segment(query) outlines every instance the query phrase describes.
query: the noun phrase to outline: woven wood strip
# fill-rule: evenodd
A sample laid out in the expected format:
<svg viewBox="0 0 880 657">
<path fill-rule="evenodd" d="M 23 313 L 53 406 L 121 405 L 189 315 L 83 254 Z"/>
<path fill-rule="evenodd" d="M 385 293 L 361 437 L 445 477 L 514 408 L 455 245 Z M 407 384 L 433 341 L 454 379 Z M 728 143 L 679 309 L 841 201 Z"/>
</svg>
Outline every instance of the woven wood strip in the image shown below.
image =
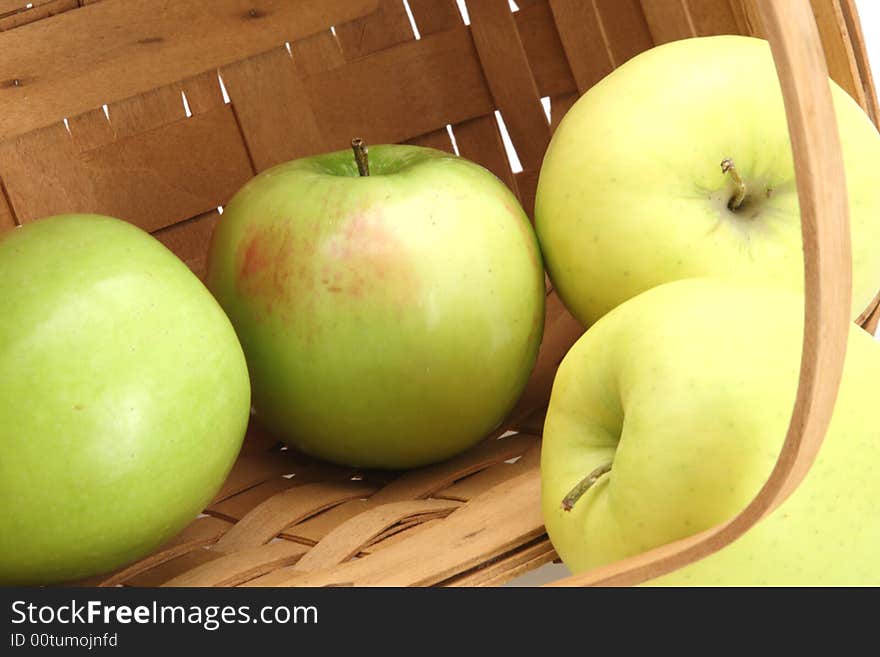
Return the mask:
<svg viewBox="0 0 880 657">
<path fill-rule="evenodd" d="M 869 64 L 863 32 L 858 16 L 855 0 L 840 0 L 841 14 L 845 22 L 847 34 L 851 40 L 859 78 L 863 87 L 865 99 L 865 108 L 875 124 L 880 129 L 880 108 L 877 103 L 877 94 L 871 69 Z"/>
<path fill-rule="evenodd" d="M 300 486 L 277 494 L 259 504 L 246 515 L 217 542 L 216 549 L 227 553 L 246 548 L 262 545 L 277 537 L 286 527 L 323 510 L 350 499 L 368 496 L 372 491 L 369 487 L 356 482 L 334 483 L 327 482 Z"/>
<path fill-rule="evenodd" d="M 212 69 L 185 79 L 175 85 L 181 92 L 185 94 L 190 111 L 195 115 L 204 113 L 224 105 L 224 100 L 216 71 Z"/>
<path fill-rule="evenodd" d="M 186 118 L 185 110 L 179 88 L 175 85 L 167 85 L 108 105 L 109 122 L 117 139 L 137 135 Z"/>
<path fill-rule="evenodd" d="M 500 109 L 524 169 L 536 170 L 540 165 L 550 137 L 549 124 L 540 105 L 540 96 L 521 41 L 517 27 L 506 0 L 483 0 L 469 5 L 471 20 L 471 33 L 496 106 Z"/>
<path fill-rule="evenodd" d="M 223 203 L 254 174 L 231 109 L 225 106 L 212 111 L 107 143 L 91 150 L 79 151 L 78 144 L 61 123 L 0 145 L 0 174 L 4 179 L 17 217 L 23 222 L 49 215 L 67 212 L 96 212 L 123 218 L 147 230 L 155 230 L 214 209 Z M 120 111 L 119 130 L 127 135 L 132 124 L 153 114 L 130 113 L 128 109 Z M 182 100 L 178 94 L 176 100 L 182 114 Z"/>
<path fill-rule="evenodd" d="M 403 3 L 398 0 L 379 0 L 378 11 L 356 18 L 352 21 L 337 26 L 335 32 L 345 59 L 351 61 L 410 40 L 414 38 Z"/>
<path fill-rule="evenodd" d="M 578 0 L 550 0 L 550 5 L 560 38 L 577 85 L 578 92 L 583 93 L 613 70 L 616 64 L 600 17 L 593 3 L 585 3 Z"/>
<path fill-rule="evenodd" d="M 867 102 L 854 52 L 852 40 L 848 32 L 847 23 L 844 19 L 840 0 L 810 0 L 822 44 L 830 76 L 854 98 L 862 108 L 867 108 Z"/>
<path fill-rule="evenodd" d="M 260 171 L 285 161 L 329 150 L 338 150 L 341 145 L 333 145 L 325 142 L 319 129 L 315 113 L 288 51 L 283 45 L 266 53 L 221 68 L 221 74 L 233 103 L 256 170 Z"/>
<path fill-rule="evenodd" d="M 339 525 L 322 539 L 296 566 L 297 570 L 305 572 L 314 572 L 326 569 L 339 564 L 351 558 L 390 527 L 411 518 L 428 516 L 433 517 L 451 512 L 460 505 L 454 502 L 438 500 L 414 500 L 386 504 L 368 510 Z"/>
<path fill-rule="evenodd" d="M 270 479 L 224 499 L 213 503 L 206 509 L 205 513 L 234 523 L 240 520 L 254 508 L 277 494 L 284 492 L 301 484 L 289 478 L 281 476 Z"/>
<path fill-rule="evenodd" d="M 451 500 L 466 502 L 483 492 L 528 470 L 538 468 L 540 460 L 540 445 L 536 444 L 512 463 L 506 461 L 487 468 L 477 473 L 464 478 L 436 493 L 436 497 Z"/>
<path fill-rule="evenodd" d="M 535 504 L 541 494 L 538 471 L 530 471 L 483 494 L 452 514 L 442 522 L 365 558 L 347 562 L 329 571 L 294 577 L 284 583 L 290 585 L 316 586 L 339 585 L 372 586 L 414 586 L 435 584 L 508 551 L 544 533 L 539 505 Z"/>
<path fill-rule="evenodd" d="M 308 547 L 287 541 L 279 541 L 270 544 L 238 551 L 218 557 L 192 569 L 164 583 L 163 586 L 189 587 L 206 586 L 234 586 L 276 569 L 282 568 L 296 562 L 309 551 Z"/>
<path fill-rule="evenodd" d="M 510 554 L 501 556 L 467 572 L 443 583 L 444 586 L 456 587 L 495 586 L 524 573 L 551 562 L 558 558 L 549 540 L 546 536 L 535 540 Z"/>
<path fill-rule="evenodd" d="M 440 464 L 408 472 L 383 488 L 370 498 L 372 504 L 381 504 L 394 501 L 425 498 L 430 496 L 461 478 L 478 471 L 490 465 L 521 455 L 534 444 L 535 436 L 517 435 L 499 439 L 489 439 L 461 455 Z"/>
<path fill-rule="evenodd" d="M 110 124 L 108 116 L 101 107 L 68 119 L 68 127 L 75 146 L 74 152 L 83 152 L 102 147 L 116 140 L 116 136 Z M 26 135 L 23 139 L 27 139 Z"/>
<path fill-rule="evenodd" d="M 252 0 L 249 10 L 242 11 L 242 3 L 235 0 L 180 0 L 165 4 L 158 14 L 153 0 L 110 0 L 66 12 L 56 17 L 0 33 L 0 52 L 14 52 L 17 56 L 0 60 L 0 81 L 19 80 L 19 85 L 0 84 L 0 115 L 5 119 L 0 130 L 0 139 L 41 127 L 101 105 L 139 94 L 272 48 L 289 40 L 318 32 L 329 25 L 367 14 L 375 9 L 376 0 L 323 0 L 319 4 L 308 0 Z M 66 56 L 56 56 L 62 49 Z"/>
<path fill-rule="evenodd" d="M 20 27 L 79 7 L 78 0 L 50 0 L 46 2 L 31 2 L 31 8 L 8 13 L 0 8 L 0 32 Z M 14 4 L 18 5 L 17 9 L 22 9 L 22 5 L 16 0 Z"/>
</svg>

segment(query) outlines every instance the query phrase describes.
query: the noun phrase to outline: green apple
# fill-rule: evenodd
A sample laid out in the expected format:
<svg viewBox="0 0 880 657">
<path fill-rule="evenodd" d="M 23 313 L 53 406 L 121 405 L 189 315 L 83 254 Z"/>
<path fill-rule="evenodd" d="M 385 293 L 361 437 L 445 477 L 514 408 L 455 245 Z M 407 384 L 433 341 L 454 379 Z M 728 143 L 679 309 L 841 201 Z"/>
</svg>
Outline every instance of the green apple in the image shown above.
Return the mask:
<svg viewBox="0 0 880 657">
<path fill-rule="evenodd" d="M 550 277 L 563 301 L 577 318 L 589 325 L 621 302 L 657 285 L 687 277 L 724 276 L 781 283 L 801 290 L 803 286 L 802 246 L 793 162 L 782 96 L 770 49 L 765 41 L 740 35 L 687 39 L 657 47 L 635 57 L 590 89 L 567 113 L 553 137 L 542 166 L 536 199 L 536 227 Z M 853 269 L 853 318 L 865 310 L 880 287 L 880 196 L 877 192 L 876 162 L 880 161 L 880 135 L 861 108 L 839 87 L 831 85 L 843 149 L 851 214 Z"/>
<path fill-rule="evenodd" d="M 803 296 L 793 291 L 711 279 L 693 279 L 662 285 L 625 302 L 591 327 L 565 357 L 555 380 L 545 426 L 541 462 L 543 511 L 548 533 L 558 553 L 572 571 L 581 571 L 612 562 L 699 532 L 731 518 L 751 501 L 771 472 L 786 434 L 797 387 L 802 337 Z M 666 577 L 664 583 L 711 585 L 804 584 L 880 584 L 880 519 L 875 508 L 880 495 L 880 433 L 867 417 L 876 402 L 876 378 L 880 368 L 880 345 L 854 324 L 851 334 L 842 385 L 824 445 L 805 481 L 785 503 L 744 536 L 714 556 Z M 576 500 L 579 481 L 595 472 L 595 482 Z M 564 499 L 574 506 L 567 512 L 561 504 Z"/>
<path fill-rule="evenodd" d="M 275 435 L 304 452 L 336 462 L 359 467 L 400 468 L 417 466 L 445 459 L 474 444 L 498 426 L 517 400 L 534 365 L 543 330 L 544 284 L 542 261 L 533 228 L 512 193 L 488 171 L 471 162 L 437 150 L 408 146 L 382 145 L 369 148 L 368 175 L 360 175 L 351 150 L 305 158 L 267 170 L 248 183 L 229 203 L 215 232 L 209 255 L 207 283 L 230 317 L 242 343 L 251 371 L 255 414 Z"/>
<path fill-rule="evenodd" d="M 200 512 L 219 489 L 240 448 L 249 415 L 249 387 L 245 360 L 231 325 L 208 291 L 181 261 L 150 235 L 120 220 L 94 215 L 67 215 L 39 220 L 0 235 L 0 570 L 0 585 L 46 583 L 81 578 L 110 570 L 144 556 L 178 532 Z"/>
</svg>

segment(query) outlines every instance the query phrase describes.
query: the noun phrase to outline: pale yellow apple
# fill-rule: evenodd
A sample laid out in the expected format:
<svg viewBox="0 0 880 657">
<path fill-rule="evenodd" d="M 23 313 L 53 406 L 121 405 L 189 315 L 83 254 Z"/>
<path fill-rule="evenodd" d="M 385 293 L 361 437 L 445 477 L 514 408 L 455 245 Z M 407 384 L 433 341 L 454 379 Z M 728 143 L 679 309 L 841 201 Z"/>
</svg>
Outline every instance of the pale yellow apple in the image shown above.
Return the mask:
<svg viewBox="0 0 880 657">
<path fill-rule="evenodd" d="M 707 279 L 694 279 L 662 285 L 622 304 L 591 327 L 564 358 L 555 380 L 545 426 L 542 456 L 542 504 L 547 529 L 556 550 L 571 570 L 580 571 L 606 564 L 698 532 L 731 518 L 753 498 L 773 468 L 786 433 L 797 385 L 801 346 L 803 296 L 792 291 Z M 791 498 L 742 538 L 710 558 L 663 578 L 660 583 L 697 585 L 824 584 L 880 584 L 880 429 L 872 417 L 877 401 L 877 378 L 880 373 L 880 343 L 854 325 L 850 337 L 844 376 L 830 428 L 814 466 Z M 566 512 L 560 502 L 582 478 L 604 464 L 612 467 Z"/>
<path fill-rule="evenodd" d="M 663 45 L 636 56 L 590 89 L 568 112 L 553 137 L 542 167 L 536 198 L 536 227 L 550 276 L 566 306 L 587 326 L 626 299 L 654 286 L 682 278 L 717 275 L 778 282 L 803 289 L 803 271 L 799 211 L 787 123 L 777 75 L 767 42 L 743 36 L 719 36 L 684 40 Z M 861 108 L 838 86 L 831 86 L 842 141 L 851 213 L 854 276 L 853 317 L 862 313 L 880 287 L 880 193 L 876 163 L 880 162 L 880 135 Z M 735 190 L 733 173 L 722 173 L 721 161 L 731 158 L 746 187 L 746 198 L 735 212 L 727 208 Z"/>
</svg>

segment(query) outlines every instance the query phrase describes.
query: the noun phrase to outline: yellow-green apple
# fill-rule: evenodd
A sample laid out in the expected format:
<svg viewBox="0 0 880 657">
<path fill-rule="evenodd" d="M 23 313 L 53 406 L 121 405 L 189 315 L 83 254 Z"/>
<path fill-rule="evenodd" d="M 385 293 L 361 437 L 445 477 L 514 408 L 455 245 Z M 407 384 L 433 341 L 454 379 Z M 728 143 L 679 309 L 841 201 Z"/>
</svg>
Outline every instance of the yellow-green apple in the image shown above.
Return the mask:
<svg viewBox="0 0 880 657">
<path fill-rule="evenodd" d="M 150 235 L 121 220 L 93 215 L 66 215 L 39 220 L 0 235 L 0 556 L 0 584 L 54 583 L 104 572 L 144 556 L 194 519 L 219 489 L 240 448 L 250 411 L 246 363 L 232 327 L 211 294 L 181 261 Z"/>
<path fill-rule="evenodd" d="M 803 272 L 799 211 L 790 141 L 779 83 L 768 43 L 751 37 L 717 36 L 672 42 L 644 52 L 617 69 L 583 95 L 567 113 L 553 137 L 542 166 L 536 200 L 536 228 L 551 280 L 568 309 L 587 326 L 626 299 L 657 285 L 686 277 L 735 275 L 739 279 L 768 280 L 802 290 Z M 851 215 L 853 269 L 853 317 L 865 310 L 880 287 L 880 196 L 877 192 L 876 162 L 880 161 L 880 135 L 861 108 L 837 85 L 831 87 L 843 150 Z"/>
<path fill-rule="evenodd" d="M 689 279 L 659 286 L 622 304 L 591 327 L 566 356 L 556 376 L 545 426 L 541 466 L 543 511 L 549 536 L 561 557 L 572 571 L 581 571 L 637 554 L 708 528 L 729 519 L 748 504 L 769 476 L 785 436 L 797 387 L 802 335 L 803 294 L 785 289 L 708 279 Z M 807 478 L 786 502 L 741 538 L 710 558 L 661 579 L 662 583 L 711 585 L 806 584 L 880 584 L 880 517 L 875 510 L 880 494 L 880 431 L 867 415 L 876 402 L 876 378 L 880 368 L 880 344 L 853 324 L 841 387 L 826 440 Z M 585 490 L 580 484 L 591 473 L 595 482 Z"/>
<path fill-rule="evenodd" d="M 265 171 L 242 188 L 228 205 L 215 232 L 209 254 L 208 285 L 230 317 L 242 343 L 251 372 L 255 415 L 282 440 L 312 455 L 358 467 L 399 468 L 417 466 L 447 458 L 475 443 L 497 427 L 519 396 L 535 362 L 543 328 L 544 281 L 542 263 L 534 231 L 515 197 L 498 179 L 478 165 L 440 151 L 412 146 L 372 146 L 363 176 L 350 150 L 299 159 Z"/>
</svg>

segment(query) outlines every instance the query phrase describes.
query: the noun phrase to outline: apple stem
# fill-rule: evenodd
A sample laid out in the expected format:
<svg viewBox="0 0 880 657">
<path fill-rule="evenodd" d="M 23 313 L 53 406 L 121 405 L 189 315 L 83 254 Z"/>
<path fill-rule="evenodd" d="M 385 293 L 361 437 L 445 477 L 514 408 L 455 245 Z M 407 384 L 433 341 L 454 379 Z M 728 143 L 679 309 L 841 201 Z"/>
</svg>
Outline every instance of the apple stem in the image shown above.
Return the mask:
<svg viewBox="0 0 880 657">
<path fill-rule="evenodd" d="M 735 191 L 734 196 L 728 201 L 728 208 L 733 211 L 737 210 L 742 204 L 746 195 L 746 186 L 735 166 L 731 158 L 725 158 L 721 163 L 721 167 L 722 173 L 730 174 L 735 186 Z"/>
<path fill-rule="evenodd" d="M 357 137 L 352 139 L 351 143 L 359 174 L 362 177 L 370 176 L 369 175 L 368 148 L 362 138 Z"/>
<path fill-rule="evenodd" d="M 613 464 L 609 462 L 596 468 L 576 485 L 562 500 L 561 506 L 564 511 L 570 511 L 581 497 L 604 475 L 611 471 Z"/>
</svg>

